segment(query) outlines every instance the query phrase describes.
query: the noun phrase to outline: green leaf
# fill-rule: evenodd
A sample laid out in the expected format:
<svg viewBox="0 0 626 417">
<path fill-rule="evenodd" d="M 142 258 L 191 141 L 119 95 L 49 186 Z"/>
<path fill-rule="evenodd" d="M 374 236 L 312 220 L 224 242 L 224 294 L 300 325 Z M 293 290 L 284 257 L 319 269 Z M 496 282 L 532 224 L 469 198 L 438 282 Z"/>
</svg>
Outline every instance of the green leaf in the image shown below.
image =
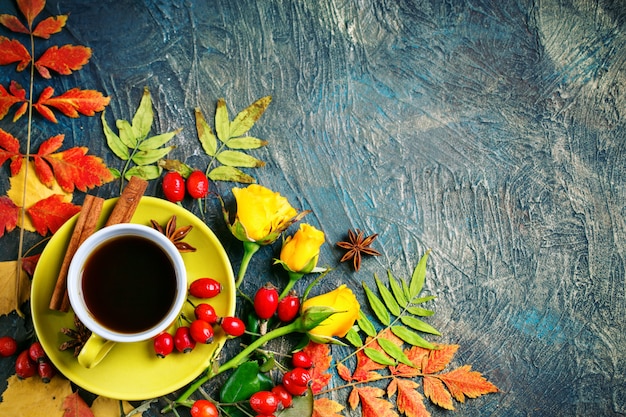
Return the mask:
<svg viewBox="0 0 626 417">
<path fill-rule="evenodd" d="M 215 127 L 217 136 L 222 142 L 226 143 L 231 136 L 230 133 L 230 124 L 227 107 L 225 102 L 223 98 L 218 99 L 217 107 L 215 117 Z"/>
<path fill-rule="evenodd" d="M 147 87 L 145 87 L 143 93 L 139 106 L 132 120 L 132 127 L 135 132 L 137 139 L 141 140 L 147 137 L 153 123 L 154 116 L 151 97 L 150 93 Z"/>
<path fill-rule="evenodd" d="M 108 168 L 111 173 L 115 179 L 119 179 L 121 177 L 121 173 L 118 169 L 112 168 L 108 167 L 110 168 Z"/>
<path fill-rule="evenodd" d="M 208 175 L 209 178 L 214 181 L 230 181 L 249 184 L 256 183 L 255 179 L 249 175 L 236 168 L 228 166 L 218 166 L 210 171 Z"/>
<path fill-rule="evenodd" d="M 429 324 L 419 319 L 412 316 L 402 316 L 401 320 L 403 324 L 415 330 L 422 332 L 436 335 L 440 336 L 442 334 Z"/>
<path fill-rule="evenodd" d="M 200 109 L 196 107 L 195 111 L 196 123 L 196 127 L 201 145 L 206 154 L 210 156 L 215 156 L 217 149 L 217 139 L 214 134 L 211 128 L 206 121 Z"/>
<path fill-rule="evenodd" d="M 265 140 L 253 137 L 247 136 L 245 137 L 241 137 L 229 139 L 226 144 L 229 148 L 234 149 L 246 150 L 247 149 L 257 149 L 261 147 L 265 146 L 269 143 Z"/>
<path fill-rule="evenodd" d="M 391 341 L 387 339 L 383 338 L 378 338 L 377 342 L 386 353 L 393 358 L 398 361 L 412 367 L 416 366 L 410 360 L 404 353 L 401 348 Z"/>
<path fill-rule="evenodd" d="M 157 178 L 162 174 L 162 170 L 159 166 L 153 165 L 147 165 L 143 166 L 136 166 L 132 167 L 126 171 L 124 178 L 129 181 L 132 176 L 136 176 L 143 179 L 148 180 L 152 180 Z"/>
<path fill-rule="evenodd" d="M 345 337 L 352 345 L 358 348 L 363 346 L 363 343 L 359 334 L 353 327 L 349 329 L 349 330 Z"/>
<path fill-rule="evenodd" d="M 258 391 L 269 390 L 273 387 L 272 381 L 265 375 L 259 372 L 259 364 L 255 361 L 249 361 L 240 365 L 225 382 L 220 391 L 220 401 L 227 403 L 246 400 L 253 394 Z"/>
<path fill-rule="evenodd" d="M 390 323 L 390 318 L 389 313 L 383 302 L 371 291 L 364 281 L 362 284 L 370 305 L 372 309 L 382 324 L 388 326 Z"/>
<path fill-rule="evenodd" d="M 425 281 L 427 261 L 430 251 L 429 249 L 423 256 L 418 263 L 412 275 L 409 286 L 409 289 L 412 296 L 409 298 L 413 298 L 418 296 L 422 289 Z"/>
<path fill-rule="evenodd" d="M 265 111 L 270 103 L 272 98 L 271 96 L 266 96 L 256 101 L 238 114 L 230 125 L 230 130 L 229 137 L 237 137 L 246 133 L 262 115 Z"/>
<path fill-rule="evenodd" d="M 395 316 L 399 316 L 401 313 L 401 309 L 398 303 L 392 294 L 384 284 L 378 277 L 377 274 L 374 274 L 374 278 L 380 294 L 389 312 Z"/>
<path fill-rule="evenodd" d="M 373 337 L 377 334 L 377 332 L 374 326 L 368 318 L 364 315 L 362 311 L 361 311 L 357 320 L 357 323 L 360 329 L 364 331 L 368 336 Z"/>
<path fill-rule="evenodd" d="M 147 165 L 156 162 L 168 154 L 172 150 L 176 147 L 174 146 L 169 146 L 167 147 L 150 150 L 139 151 L 131 158 L 134 163 L 138 165 Z"/>
<path fill-rule="evenodd" d="M 119 137 L 123 144 L 127 146 L 128 148 L 133 149 L 137 148 L 138 141 L 137 137 L 134 132 L 132 127 L 128 121 L 124 120 L 116 120 L 116 126 L 119 132 Z"/>
<path fill-rule="evenodd" d="M 304 396 L 295 396 L 292 398 L 292 402 L 291 406 L 280 411 L 275 413 L 275 417 L 305 417 L 313 415 L 314 400 L 314 396 L 312 392 L 311 388 L 309 388 Z"/>
<path fill-rule="evenodd" d="M 172 159 L 160 159 L 157 163 L 162 169 L 169 171 L 174 171 L 179 172 L 186 179 L 195 169 L 186 164 L 181 161 Z"/>
<path fill-rule="evenodd" d="M 390 286 L 391 290 L 400 307 L 407 307 L 408 301 L 404 294 L 400 285 L 396 279 L 388 269 L 387 273 Z"/>
<path fill-rule="evenodd" d="M 150 137 L 144 140 L 139 144 L 138 149 L 141 150 L 151 150 L 156 149 L 164 145 L 169 141 L 176 135 L 182 131 L 182 127 L 171 132 L 166 133 Z"/>
<path fill-rule="evenodd" d="M 434 315 L 434 311 L 418 307 L 407 307 L 407 311 L 412 314 L 417 316 L 426 317 Z"/>
<path fill-rule="evenodd" d="M 366 355 L 369 358 L 375 362 L 380 364 L 389 366 L 393 366 L 397 364 L 397 362 L 388 356 L 384 354 L 384 353 L 372 348 L 364 348 L 363 351 Z"/>
<path fill-rule="evenodd" d="M 250 168 L 261 167 L 265 165 L 265 163 L 249 155 L 242 152 L 236 151 L 226 150 L 221 152 L 216 155 L 217 160 L 221 163 L 228 166 L 239 167 L 246 167 Z"/>
<path fill-rule="evenodd" d="M 114 133 L 107 123 L 105 119 L 105 113 L 103 110 L 101 117 L 103 129 L 108 146 L 114 154 L 118 157 L 123 160 L 128 160 L 130 156 L 128 148 L 122 141 L 118 135 Z"/>
<path fill-rule="evenodd" d="M 407 343 L 416 346 L 431 350 L 436 349 L 435 345 L 429 342 L 416 333 L 410 330 L 403 326 L 392 326 L 391 329 L 392 333 Z"/>
</svg>

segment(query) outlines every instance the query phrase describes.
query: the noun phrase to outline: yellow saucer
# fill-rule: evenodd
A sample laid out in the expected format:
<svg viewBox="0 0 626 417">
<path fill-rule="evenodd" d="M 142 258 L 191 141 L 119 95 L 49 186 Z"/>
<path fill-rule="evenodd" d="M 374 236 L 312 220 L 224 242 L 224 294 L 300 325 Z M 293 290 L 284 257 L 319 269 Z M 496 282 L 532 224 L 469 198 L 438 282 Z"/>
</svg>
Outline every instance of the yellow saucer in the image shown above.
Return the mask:
<svg viewBox="0 0 626 417">
<path fill-rule="evenodd" d="M 67 245 L 76 222 L 77 215 L 63 225 L 49 241 L 38 262 L 33 278 L 31 296 L 31 308 L 35 330 L 40 341 L 52 362 L 62 374 L 81 387 L 92 393 L 110 398 L 126 400 L 145 400 L 168 394 L 185 386 L 201 374 L 224 344 L 226 336 L 217 326 L 214 343 L 207 345 L 198 345 L 191 353 L 185 354 L 174 352 L 165 358 L 158 358 L 154 353 L 151 341 L 116 345 L 100 364 L 91 369 L 81 367 L 73 355 L 73 351 L 59 351 L 58 346 L 70 339 L 59 331 L 64 327 L 73 328 L 73 312 L 65 313 L 50 310 L 48 306 Z M 235 292 L 233 271 L 225 250 L 217 238 L 204 222 L 182 207 L 164 200 L 145 196 L 141 201 L 132 219 L 133 223 L 149 225 L 152 218 L 164 226 L 172 215 L 176 215 L 178 227 L 192 224 L 193 228 L 184 241 L 197 248 L 197 252 L 183 253 L 189 281 L 204 277 L 211 277 L 219 281 L 223 287 L 222 293 L 210 301 L 219 316 L 232 316 L 235 310 Z M 104 224 L 117 199 L 106 200 L 99 223 Z M 188 317 L 193 317 L 193 307 L 187 302 L 183 312 Z"/>
</svg>

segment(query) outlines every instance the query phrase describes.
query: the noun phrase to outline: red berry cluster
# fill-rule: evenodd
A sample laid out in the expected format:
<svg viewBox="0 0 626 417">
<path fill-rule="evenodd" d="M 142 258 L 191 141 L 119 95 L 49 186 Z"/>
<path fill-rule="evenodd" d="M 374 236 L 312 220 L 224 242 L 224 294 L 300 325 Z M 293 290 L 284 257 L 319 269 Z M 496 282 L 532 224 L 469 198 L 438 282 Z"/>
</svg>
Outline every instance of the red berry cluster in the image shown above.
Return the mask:
<svg viewBox="0 0 626 417">
<path fill-rule="evenodd" d="M 257 316 L 263 320 L 267 320 L 271 318 L 276 314 L 278 318 L 281 322 L 287 323 L 295 319 L 299 312 L 300 308 L 300 300 L 296 293 L 292 291 L 286 296 L 280 299 L 277 289 L 273 284 L 269 283 L 257 290 L 253 302 L 254 309 Z"/>
<path fill-rule="evenodd" d="M 29 348 L 19 353 L 16 359 L 15 366 L 16 375 L 21 379 L 26 379 L 34 376 L 38 373 L 43 383 L 49 383 L 57 372 L 55 368 L 44 351 L 42 345 L 38 341 L 31 344 Z M 11 336 L 4 336 L 0 338 L 0 355 L 6 357 L 14 355 L 17 351 L 17 343 Z"/>
<path fill-rule="evenodd" d="M 194 199 L 204 198 L 208 194 L 209 186 L 209 181 L 206 175 L 201 171 L 195 170 L 185 180 L 179 172 L 173 171 L 169 171 L 164 175 L 162 185 L 163 193 L 168 201 L 176 203 L 181 202 L 184 198 L 186 193 Z"/>
<path fill-rule="evenodd" d="M 220 325 L 226 334 L 234 337 L 241 336 L 245 330 L 245 325 L 241 320 L 235 317 L 219 317 L 213 307 L 205 301 L 195 306 L 193 320 L 188 320 L 190 324 L 177 327 L 174 335 L 164 331 L 153 339 L 154 350 L 157 356 L 163 358 L 176 350 L 182 353 L 189 353 L 194 349 L 197 343 L 204 344 L 212 343 L 214 335 L 214 325 Z M 189 294 L 197 299 L 209 299 L 217 296 L 222 290 L 221 284 L 215 278 L 198 278 L 190 285 Z"/>
</svg>

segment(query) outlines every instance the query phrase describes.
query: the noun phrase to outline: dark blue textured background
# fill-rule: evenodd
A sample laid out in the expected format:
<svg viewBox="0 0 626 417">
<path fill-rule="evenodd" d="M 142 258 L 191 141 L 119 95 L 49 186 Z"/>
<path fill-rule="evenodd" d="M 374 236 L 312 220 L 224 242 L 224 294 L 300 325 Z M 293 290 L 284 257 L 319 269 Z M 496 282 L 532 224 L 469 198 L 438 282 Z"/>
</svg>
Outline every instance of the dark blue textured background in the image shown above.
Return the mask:
<svg viewBox="0 0 626 417">
<path fill-rule="evenodd" d="M 199 106 L 210 121 L 218 98 L 225 97 L 232 115 L 263 95 L 273 95 L 272 105 L 250 133 L 269 141 L 269 146 L 253 153 L 268 165 L 250 172 L 262 184 L 282 193 L 298 208 L 313 210 L 306 220 L 327 233 L 319 264 L 335 266 L 342 253 L 333 246 L 352 227 L 381 235 L 375 245 L 383 256 L 367 259 L 357 274 L 346 264 L 339 265 L 321 289 L 345 282 L 355 288 L 390 269 L 398 276 L 409 276 L 420 255 L 431 248 L 427 290 L 438 296 L 430 322 L 444 334 L 440 342 L 461 344 L 455 364 L 470 363 L 503 391 L 458 405 L 458 416 L 626 415 L 625 235 L 625 119 L 626 6 L 621 0 L 462 1 L 328 0 L 281 1 L 49 0 L 46 13 L 70 15 L 66 30 L 50 39 L 50 44 L 75 43 L 93 48 L 91 63 L 70 77 L 54 76 L 52 82 L 61 92 L 75 86 L 96 89 L 112 97 L 106 120 L 131 119 L 145 85 L 152 91 L 157 117 L 153 130 L 159 133 L 183 127 L 171 156 L 205 168 L 194 125 L 193 109 Z M 105 146 L 99 117 L 70 120 L 61 116 L 59 125 L 36 122 L 35 144 L 56 133 L 66 133 L 65 146 L 86 145 L 113 167 L 122 167 Z M 276 248 L 266 248 L 256 257 L 244 288 L 250 289 L 275 278 L 268 262 Z M 230 238 L 216 210 L 207 219 L 224 243 L 237 269 L 242 247 Z M 25 323 L 13 315 L 0 318 L 0 327 L 23 338 Z M 14 260 L 17 253 L 17 231 L 2 239 L 2 260 Z M 27 86 L 26 73 L 16 74 L 13 67 L 1 67 L 0 82 L 6 86 L 13 78 Z M 8 116 L 0 126 L 18 136 L 25 123 L 12 124 Z M 118 185 L 110 184 L 94 192 L 105 197 L 116 195 Z M 13 1 L 1 0 L 0 13 L 15 13 Z M 7 188 L 8 166 L 3 167 L 0 192 Z M 0 382 L 13 371 L 2 361 Z M 231 184 L 221 183 L 217 189 L 228 196 Z M 159 196 L 159 185 L 155 180 L 148 193 Z M 449 414 L 428 406 L 435 416 Z M 29 234 L 27 246 L 40 238 Z"/>
</svg>

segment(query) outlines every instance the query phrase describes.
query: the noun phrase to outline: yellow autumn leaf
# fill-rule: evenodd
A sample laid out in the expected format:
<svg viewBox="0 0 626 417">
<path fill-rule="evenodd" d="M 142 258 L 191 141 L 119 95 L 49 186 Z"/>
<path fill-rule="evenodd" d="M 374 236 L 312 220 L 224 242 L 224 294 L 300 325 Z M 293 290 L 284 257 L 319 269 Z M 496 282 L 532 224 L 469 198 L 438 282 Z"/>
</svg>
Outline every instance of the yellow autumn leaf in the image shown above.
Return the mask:
<svg viewBox="0 0 626 417">
<path fill-rule="evenodd" d="M 54 195 L 63 195 L 63 201 L 68 203 L 72 201 L 72 193 L 68 193 L 62 190 L 60 186 L 55 182 L 50 189 L 40 181 L 35 172 L 33 162 L 26 164 L 22 164 L 22 168 L 17 175 L 10 177 L 10 188 L 6 195 L 12 200 L 14 204 L 20 207 L 30 208 L 31 206 L 39 201 Z M 25 216 L 24 225 L 21 224 L 21 219 L 18 219 L 18 226 L 23 227 L 25 231 L 36 232 L 35 228 L 29 218 Z M 28 164 L 28 173 L 26 176 L 26 167 Z M 28 190 L 27 191 L 24 199 L 24 189 Z"/>
<path fill-rule="evenodd" d="M 72 393 L 71 384 L 67 379 L 56 376 L 47 384 L 43 383 L 40 378 L 36 377 L 21 380 L 15 374 L 8 379 L 8 386 L 2 395 L 2 402 L 0 402 L 0 416 L 23 417 L 63 417 L 65 411 L 63 406 L 63 402 L 66 397 Z"/>
<path fill-rule="evenodd" d="M 20 268 L 19 287 L 19 296 L 17 301 L 16 298 L 18 296 L 16 286 L 19 282 L 16 278 L 17 270 L 17 261 L 5 261 L 0 263 L 0 315 L 8 314 L 15 310 L 30 297 L 30 288 L 31 282 L 26 273 Z"/>
<path fill-rule="evenodd" d="M 91 407 L 91 410 L 95 417 L 120 417 L 120 400 L 117 400 L 99 396 L 94 401 Z M 126 401 L 122 401 L 123 412 L 126 414 L 133 410 L 134 408 L 130 403 Z M 137 413 L 132 415 L 139 417 L 143 416 L 143 413 Z"/>
</svg>

